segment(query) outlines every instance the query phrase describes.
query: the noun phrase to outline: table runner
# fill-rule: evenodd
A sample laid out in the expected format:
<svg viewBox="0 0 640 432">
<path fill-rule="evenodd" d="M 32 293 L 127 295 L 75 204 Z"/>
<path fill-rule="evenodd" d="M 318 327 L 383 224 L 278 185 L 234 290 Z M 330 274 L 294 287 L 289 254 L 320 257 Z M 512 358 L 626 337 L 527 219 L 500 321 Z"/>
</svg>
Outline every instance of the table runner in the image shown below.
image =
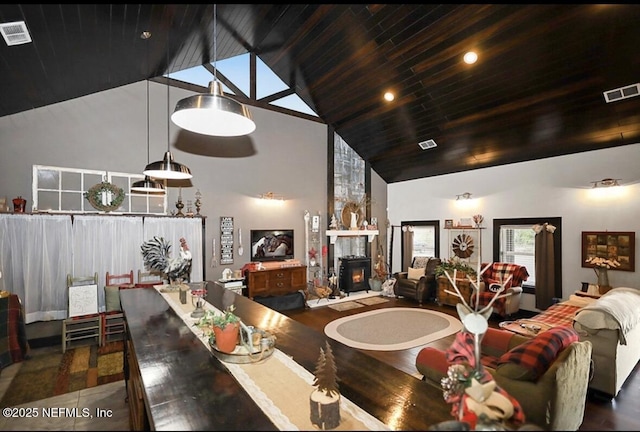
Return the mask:
<svg viewBox="0 0 640 432">
<path fill-rule="evenodd" d="M 221 361 L 254 401 L 280 430 L 313 430 L 318 428 L 310 422 L 310 407 L 309 396 L 315 388 L 312 384 L 315 376 L 278 349 L 276 340 L 276 348 L 271 356 L 258 362 L 246 364 L 237 364 Z M 341 419 L 339 426 L 332 430 L 390 430 L 389 427 L 341 395 L 340 399 Z M 156 288 L 187 326 L 209 351 L 211 351 L 207 335 L 195 325 L 198 320 L 189 316 L 194 309 L 190 300 L 185 304 L 180 304 L 178 292 L 163 292 Z M 205 301 L 204 309 L 220 312 L 221 311 Z M 341 371 L 337 371 L 338 378 Z"/>
</svg>

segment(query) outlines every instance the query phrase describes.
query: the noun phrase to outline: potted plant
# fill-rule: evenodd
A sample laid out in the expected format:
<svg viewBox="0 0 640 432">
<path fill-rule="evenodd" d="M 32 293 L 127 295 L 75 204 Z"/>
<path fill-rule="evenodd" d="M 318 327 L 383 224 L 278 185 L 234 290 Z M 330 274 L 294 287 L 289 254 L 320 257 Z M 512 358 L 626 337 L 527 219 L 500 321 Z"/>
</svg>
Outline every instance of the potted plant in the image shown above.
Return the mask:
<svg viewBox="0 0 640 432">
<path fill-rule="evenodd" d="M 220 352 L 229 353 L 233 352 L 238 342 L 239 336 L 240 318 L 234 314 L 235 306 L 231 305 L 220 313 L 213 312 L 208 310 L 202 318 L 197 323 L 198 327 L 210 328 L 213 332 L 215 340 L 215 345 Z"/>
</svg>

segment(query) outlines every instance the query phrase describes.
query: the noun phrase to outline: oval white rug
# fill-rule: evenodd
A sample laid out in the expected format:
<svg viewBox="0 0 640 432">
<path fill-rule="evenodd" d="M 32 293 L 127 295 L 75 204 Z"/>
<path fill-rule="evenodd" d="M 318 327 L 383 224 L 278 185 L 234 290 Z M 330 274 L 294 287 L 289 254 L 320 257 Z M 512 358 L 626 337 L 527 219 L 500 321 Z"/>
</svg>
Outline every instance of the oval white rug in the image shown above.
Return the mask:
<svg viewBox="0 0 640 432">
<path fill-rule="evenodd" d="M 440 312 L 416 308 L 385 308 L 360 313 L 337 319 L 327 324 L 324 331 L 327 336 L 350 347 L 369 350 L 388 351 L 407 349 L 426 344 L 458 332 L 462 329 L 462 323 L 456 318 Z"/>
</svg>

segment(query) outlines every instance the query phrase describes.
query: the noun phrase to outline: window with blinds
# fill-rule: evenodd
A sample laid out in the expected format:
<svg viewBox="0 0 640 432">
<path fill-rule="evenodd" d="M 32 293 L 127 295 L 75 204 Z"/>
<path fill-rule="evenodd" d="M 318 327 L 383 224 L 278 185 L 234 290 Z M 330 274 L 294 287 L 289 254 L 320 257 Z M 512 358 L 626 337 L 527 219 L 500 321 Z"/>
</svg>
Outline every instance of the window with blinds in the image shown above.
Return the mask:
<svg viewBox="0 0 640 432">
<path fill-rule="evenodd" d="M 528 286 L 535 285 L 535 233 L 530 225 L 502 225 L 500 228 L 500 261 L 525 266 L 530 276 L 527 281 L 523 284 Z"/>
</svg>

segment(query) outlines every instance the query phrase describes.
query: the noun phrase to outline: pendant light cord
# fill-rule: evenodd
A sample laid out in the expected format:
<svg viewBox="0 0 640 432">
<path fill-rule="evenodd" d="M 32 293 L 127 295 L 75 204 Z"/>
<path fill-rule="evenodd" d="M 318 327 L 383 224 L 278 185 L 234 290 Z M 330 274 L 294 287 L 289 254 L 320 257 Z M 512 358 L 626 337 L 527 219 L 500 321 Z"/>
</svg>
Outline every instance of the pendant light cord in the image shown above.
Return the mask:
<svg viewBox="0 0 640 432">
<path fill-rule="evenodd" d="M 169 53 L 169 31 L 167 34 L 167 41 L 166 60 L 167 66 L 166 64 L 167 70 L 167 151 L 170 152 L 170 137 L 169 139 L 170 133 L 170 107 L 169 98 L 170 100 L 169 91 L 170 82 Z"/>
<path fill-rule="evenodd" d="M 146 86 L 147 122 L 147 166 L 150 162 L 150 103 L 150 99 L 149 92 L 150 94 L 149 77 L 148 79 L 150 61 L 149 48 L 149 43 L 148 39 L 152 36 L 150 32 L 146 31 L 142 33 L 141 38 L 145 41 L 146 45 L 146 61 L 147 73 Z"/>
<path fill-rule="evenodd" d="M 214 41 L 213 40 L 214 46 L 214 59 L 213 63 L 214 73 L 214 80 L 217 80 L 217 66 L 216 68 L 217 62 L 217 4 L 214 4 L 214 21 L 213 25 Z"/>
<path fill-rule="evenodd" d="M 146 80 L 147 100 L 147 164 L 151 163 L 150 162 L 150 115 L 149 111 L 150 109 L 149 88 L 149 79 Z"/>
</svg>

